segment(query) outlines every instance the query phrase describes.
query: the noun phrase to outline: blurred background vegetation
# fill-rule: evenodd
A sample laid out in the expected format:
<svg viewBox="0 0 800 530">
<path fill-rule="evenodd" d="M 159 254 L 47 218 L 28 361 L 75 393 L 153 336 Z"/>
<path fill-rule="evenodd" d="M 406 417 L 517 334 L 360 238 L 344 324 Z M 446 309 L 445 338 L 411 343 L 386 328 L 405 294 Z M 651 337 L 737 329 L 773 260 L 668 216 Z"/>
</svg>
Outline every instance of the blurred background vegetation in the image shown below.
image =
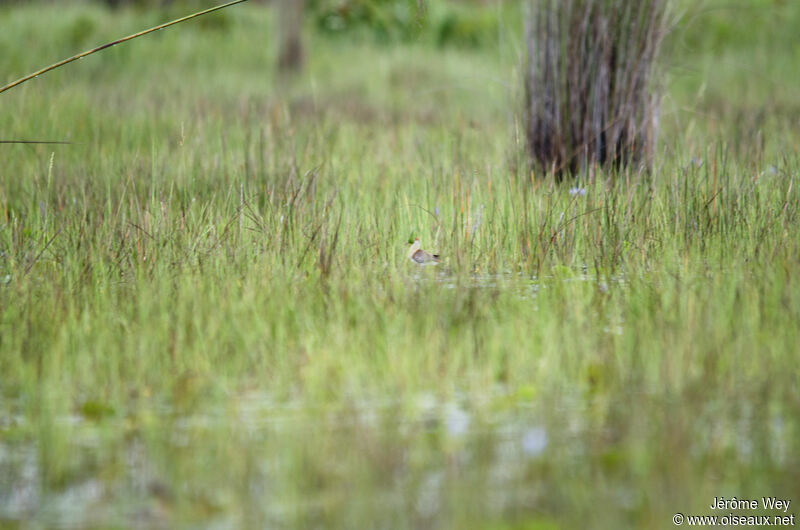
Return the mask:
<svg viewBox="0 0 800 530">
<path fill-rule="evenodd" d="M 793 25 L 800 21 L 800 10 L 794 2 L 783 0 L 755 0 L 744 3 L 732 3 L 725 0 L 706 0 L 702 2 L 676 0 L 670 3 L 671 20 L 661 71 L 667 72 L 670 83 L 662 126 L 683 128 L 692 115 L 703 114 L 702 126 L 718 131 L 736 124 L 727 143 L 737 151 L 754 144 L 749 140 L 768 122 L 778 120 L 779 128 L 797 121 L 800 96 L 785 87 L 794 85 L 800 45 Z M 505 62 L 522 61 L 523 48 L 520 39 L 526 8 L 525 2 L 514 0 L 444 0 L 436 3 L 419 0 L 308 0 L 304 2 L 251 0 L 248 4 L 257 4 L 266 8 L 300 5 L 303 10 L 303 25 L 307 38 L 341 40 L 386 46 L 407 43 L 497 52 L 504 49 Z M 70 21 L 57 29 L 53 39 L 41 45 L 51 47 L 54 57 L 73 52 L 117 35 L 109 18 L 103 18 L 103 28 L 97 11 L 90 10 L 82 14 L 69 10 Z M 155 24 L 211 5 L 197 0 L 97 0 L 95 4 L 139 12 Z M 222 11 L 192 22 L 197 28 L 231 32 L 237 13 Z M 271 46 L 269 33 L 285 38 L 287 28 L 277 25 L 274 31 L 264 28 L 264 47 Z M 19 62 L 10 62 L 8 72 L 22 73 Z M 46 2 L 35 2 L 43 10 L 54 4 Z M 4 0 L 0 5 L 21 5 L 13 0 Z M 7 62 L 20 59 L 7 56 Z"/>
</svg>

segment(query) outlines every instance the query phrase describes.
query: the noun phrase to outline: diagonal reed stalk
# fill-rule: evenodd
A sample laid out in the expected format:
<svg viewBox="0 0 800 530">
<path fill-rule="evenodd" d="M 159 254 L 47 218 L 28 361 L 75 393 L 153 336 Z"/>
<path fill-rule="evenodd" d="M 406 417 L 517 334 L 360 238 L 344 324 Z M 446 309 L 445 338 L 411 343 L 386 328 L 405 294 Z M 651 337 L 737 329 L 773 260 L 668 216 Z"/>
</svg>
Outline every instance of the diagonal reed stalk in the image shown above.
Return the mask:
<svg viewBox="0 0 800 530">
<path fill-rule="evenodd" d="M 116 40 L 78 54 L 60 61 L 23 77 L 0 88 L 1 93 L 24 83 L 43 74 L 82 58 L 116 45 L 186 21 L 219 10 L 247 1 L 248 0 L 233 0 L 233 1 L 198 12 L 177 19 Z"/>
</svg>

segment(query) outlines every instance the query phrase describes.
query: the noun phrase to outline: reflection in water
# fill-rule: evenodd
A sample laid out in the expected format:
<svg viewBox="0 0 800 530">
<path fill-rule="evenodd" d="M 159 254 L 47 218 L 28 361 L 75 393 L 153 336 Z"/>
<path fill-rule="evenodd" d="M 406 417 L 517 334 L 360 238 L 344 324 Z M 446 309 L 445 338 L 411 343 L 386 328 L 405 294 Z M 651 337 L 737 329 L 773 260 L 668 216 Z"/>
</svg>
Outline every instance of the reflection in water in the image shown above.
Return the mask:
<svg viewBox="0 0 800 530">
<path fill-rule="evenodd" d="M 292 523 L 323 508 L 329 510 L 345 501 L 337 493 L 340 481 L 356 484 L 355 489 L 367 493 L 362 502 L 369 502 L 370 497 L 402 510 L 409 502 L 420 519 L 438 518 L 456 481 L 471 475 L 470 466 L 498 468 L 484 471 L 495 476 L 495 487 L 502 487 L 502 477 L 512 475 L 499 468 L 513 466 L 520 455 L 535 456 L 545 450 L 547 431 L 521 410 L 507 409 L 490 421 L 483 417 L 476 419 L 466 403 L 437 402 L 432 395 L 421 396 L 413 406 L 405 408 L 399 403 L 357 404 L 346 410 L 299 410 L 293 406 L 278 406 L 263 396 L 251 395 L 238 399 L 231 410 L 218 410 L 203 415 L 177 416 L 171 419 L 172 428 L 160 440 L 149 438 L 156 433 L 138 432 L 121 440 L 113 437 L 125 427 L 110 420 L 103 423 L 60 421 L 73 428 L 69 451 L 78 462 L 88 457 L 83 453 L 106 452 L 107 461 L 77 471 L 62 484 L 44 485 L 48 474 L 41 463 L 49 458 L 48 447 L 6 443 L 0 447 L 0 465 L 2 469 L 0 516 L 4 520 L 27 521 L 62 527 L 80 527 L 90 524 L 153 525 L 166 524 L 183 510 L 210 511 L 218 521 L 236 521 L 228 509 L 266 511 L 275 522 Z M 226 499 L 224 491 L 208 492 L 196 499 L 197 489 L 212 488 L 230 489 L 234 484 L 224 480 L 230 469 L 239 467 L 236 479 L 249 481 L 243 497 Z M 215 448 L 227 451 L 228 462 Z M 101 447 L 109 437 L 112 447 Z M 241 467 L 244 459 L 250 468 Z"/>
<path fill-rule="evenodd" d="M 525 431 L 522 436 L 522 449 L 525 454 L 530 457 L 540 455 L 547 446 L 547 434 L 545 428 L 534 426 Z"/>
<path fill-rule="evenodd" d="M 137 427 L 129 418 L 64 424 L 70 435 L 64 448 L 50 447 L 46 436 L 34 446 L 23 441 L 0 444 L 0 519 L 54 527 L 199 525 L 305 527 L 475 527 L 493 521 L 560 521 L 567 528 L 589 520 L 594 527 L 632 527 L 640 520 L 655 522 L 662 514 L 702 504 L 708 494 L 731 491 L 720 483 L 746 488 L 747 480 L 769 471 L 772 484 L 790 484 L 791 468 L 785 456 L 798 442 L 788 436 L 798 427 L 774 409 L 761 430 L 751 409 L 715 402 L 686 415 L 685 404 L 650 402 L 647 396 L 627 396 L 616 403 L 606 399 L 586 400 L 574 395 L 557 396 L 534 403 L 507 394 L 479 402 L 462 397 L 441 402 L 426 394 L 410 404 L 390 400 L 380 403 L 355 403 L 343 408 L 313 410 L 277 404 L 260 394 L 239 397 L 223 408 L 185 417 L 166 410 L 163 417 L 142 417 Z M 46 466 L 60 458 L 67 459 L 66 471 L 55 476 Z M 728 452 L 735 451 L 738 466 L 729 466 Z"/>
<path fill-rule="evenodd" d="M 786 465 L 785 454 L 795 441 L 787 439 L 786 419 L 779 414 L 769 418 L 767 433 L 754 428 L 752 411 L 713 403 L 696 419 L 708 420 L 712 438 L 672 404 L 647 403 L 647 396 L 635 396 L 639 404 L 628 416 L 620 403 L 584 402 L 572 395 L 536 405 L 505 395 L 479 403 L 461 399 L 439 402 L 431 395 L 422 396 L 412 405 L 389 401 L 375 404 L 359 403 L 340 410 L 304 410 L 292 405 L 279 406 L 257 393 L 237 399 L 226 408 L 188 417 L 165 412 L 172 429 L 125 428 L 125 420 L 80 423 L 66 422 L 72 433 L 64 456 L 78 464 L 53 482 L 44 463 L 56 458 L 45 438 L 37 448 L 23 442 L 0 444 L 0 520 L 73 528 L 89 525 L 166 526 L 176 523 L 239 526 L 266 520 L 267 526 L 384 527 L 473 527 L 483 520 L 560 520 L 568 527 L 594 512 L 596 525 L 631 526 L 636 517 L 653 517 L 653 512 L 692 508 L 700 499 L 690 497 L 722 479 L 743 482 L 749 471 Z M 731 449 L 736 452 L 740 470 L 713 463 Z M 766 439 L 770 450 L 758 451 Z"/>
</svg>

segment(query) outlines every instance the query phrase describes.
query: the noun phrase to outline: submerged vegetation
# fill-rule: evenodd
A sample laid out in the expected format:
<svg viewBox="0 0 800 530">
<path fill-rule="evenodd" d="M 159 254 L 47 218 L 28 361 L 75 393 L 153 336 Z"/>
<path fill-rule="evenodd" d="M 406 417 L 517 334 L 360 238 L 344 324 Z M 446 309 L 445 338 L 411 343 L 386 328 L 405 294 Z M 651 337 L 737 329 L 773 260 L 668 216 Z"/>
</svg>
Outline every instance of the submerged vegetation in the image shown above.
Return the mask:
<svg viewBox="0 0 800 530">
<path fill-rule="evenodd" d="M 272 21 L 264 7 L 247 5 L 227 11 L 222 27 L 191 25 L 94 56 L 2 95 L 0 130 L 4 137 L 71 140 L 64 146 L 3 146 L 0 186 L 0 524 L 34 527 L 230 525 L 239 527 L 644 528 L 670 526 L 673 513 L 706 513 L 715 496 L 780 496 L 798 502 L 800 260 L 797 120 L 796 72 L 782 70 L 797 50 L 764 44 L 783 34 L 748 26 L 758 46 L 720 51 L 739 34 L 726 14 L 704 14 L 710 29 L 670 43 L 676 64 L 662 114 L 664 127 L 650 173 L 589 167 L 576 181 L 558 185 L 552 176 L 529 170 L 520 108 L 522 35 L 510 8 L 498 12 L 501 39 L 478 47 L 436 47 L 427 42 L 374 46 L 311 32 L 306 71 L 293 79 L 273 79 L 276 52 L 263 31 Z M 0 55 L 0 72 L 25 73 L 77 49 L 158 23 L 146 12 L 113 13 L 80 3 L 57 13 L 30 6 L 3 8 L 9 30 L 0 35 L 0 47 L 27 51 Z M 438 267 L 419 268 L 407 259 L 409 233 L 443 256 Z M 789 21 L 800 8 L 769 3 Z M 745 61 L 761 76 L 739 71 L 733 65 Z"/>
</svg>

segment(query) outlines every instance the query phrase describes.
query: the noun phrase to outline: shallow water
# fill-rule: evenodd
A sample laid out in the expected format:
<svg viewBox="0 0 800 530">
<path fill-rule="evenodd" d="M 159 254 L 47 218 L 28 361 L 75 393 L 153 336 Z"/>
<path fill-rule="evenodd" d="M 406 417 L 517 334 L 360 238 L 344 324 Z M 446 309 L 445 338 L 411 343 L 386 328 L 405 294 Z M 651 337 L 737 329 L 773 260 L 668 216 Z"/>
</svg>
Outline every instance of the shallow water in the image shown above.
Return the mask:
<svg viewBox="0 0 800 530">
<path fill-rule="evenodd" d="M 645 395 L 585 397 L 568 393 L 546 396 L 498 392 L 488 397 L 456 396 L 443 400 L 429 393 L 407 401 L 353 402 L 337 407 L 306 408 L 297 404 L 276 403 L 267 395 L 254 393 L 233 398 L 225 407 L 187 415 L 158 406 L 128 418 L 112 417 L 92 421 L 73 416 L 58 419 L 32 441 L 8 435 L 25 427 L 23 418 L 6 419 L 0 449 L 0 521 L 24 527 L 166 527 L 475 528 L 555 528 L 668 527 L 673 512 L 706 513 L 714 496 L 796 495 L 796 469 L 791 468 L 797 448 L 797 415 L 772 405 L 764 416 L 758 406 L 714 401 L 698 403 L 656 401 Z"/>
</svg>

